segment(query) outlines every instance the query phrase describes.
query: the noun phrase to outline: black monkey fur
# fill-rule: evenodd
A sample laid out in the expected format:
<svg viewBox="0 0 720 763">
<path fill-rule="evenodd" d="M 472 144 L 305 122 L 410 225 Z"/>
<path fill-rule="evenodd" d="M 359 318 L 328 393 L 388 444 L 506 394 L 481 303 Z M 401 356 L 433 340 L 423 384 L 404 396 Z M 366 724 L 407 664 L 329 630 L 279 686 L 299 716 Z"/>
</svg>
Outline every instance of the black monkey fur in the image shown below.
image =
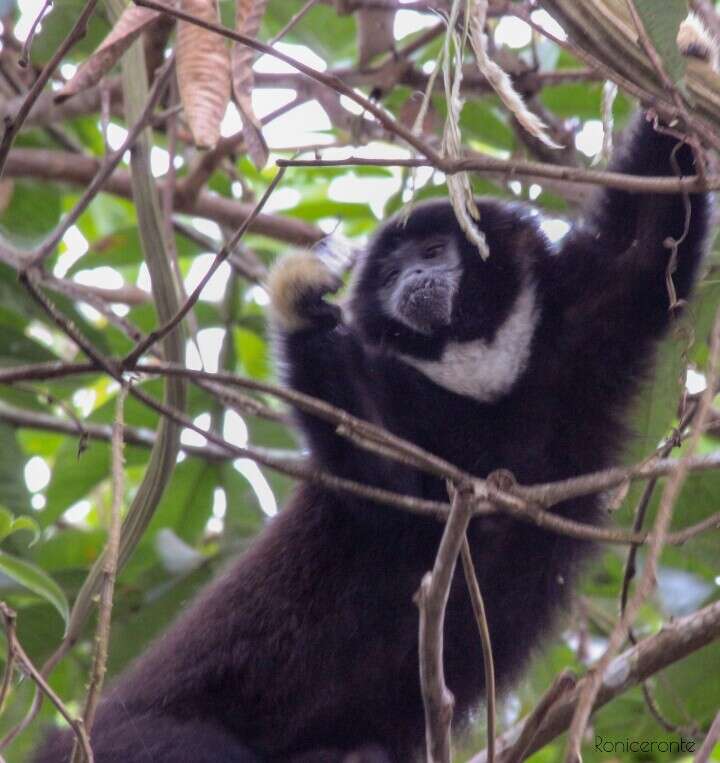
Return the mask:
<svg viewBox="0 0 720 763">
<path fill-rule="evenodd" d="M 350 300 L 350 321 L 320 297 L 338 284 L 306 254 L 284 259 L 271 285 L 286 383 L 381 425 L 479 476 L 507 468 L 523 484 L 562 479 L 616 464 L 626 434 L 622 421 L 637 385 L 651 367 L 654 347 L 670 325 L 665 277 L 670 251 L 663 242 L 682 235 L 687 215 L 681 195 L 637 194 L 605 189 L 596 196 L 586 215 L 555 248 L 540 231 L 537 214 L 525 206 L 480 199 L 481 224 L 492 254 L 485 262 L 461 232 L 446 201 L 417 206 L 405 224 L 393 218 L 380 229 L 360 264 Z M 280 763 L 406 763 L 416 758 L 425 737 L 418 674 L 418 613 L 412 599 L 437 550 L 442 527 L 437 522 L 305 483 L 254 543 L 105 694 L 92 734 L 96 763 Z M 497 673 L 503 687 L 515 680 L 566 598 L 591 545 L 498 515 L 473 520 L 470 530 L 472 552 L 489 619 Z M 446 500 L 442 481 L 356 449 L 324 423 L 298 412 L 299 425 L 318 464 L 336 474 L 413 495 Z M 460 719 L 482 695 L 482 651 L 461 573 L 452 586 L 445 630 L 445 669 Z M 612 167 L 620 173 L 673 176 L 670 155 L 678 143 L 639 117 Z M 689 297 L 705 249 L 710 223 L 710 197 L 692 194 L 688 232 L 679 247 L 674 282 L 679 300 Z M 447 385 L 474 385 L 461 351 L 452 370 L 435 363 L 452 342 L 487 348 L 519 310 L 518 322 L 504 333 L 512 351 L 484 356 L 475 397 L 456 393 L 428 378 L 434 372 Z M 585 497 L 553 507 L 557 513 L 588 524 L 603 522 L 599 498 Z M 68 761 L 71 737 L 57 732 L 46 743 L 36 763 Z M 691 149 L 681 146 L 675 158 L 683 175 L 695 174 Z M 396 284 L 411 284 L 407 293 L 393 290 Z"/>
</svg>

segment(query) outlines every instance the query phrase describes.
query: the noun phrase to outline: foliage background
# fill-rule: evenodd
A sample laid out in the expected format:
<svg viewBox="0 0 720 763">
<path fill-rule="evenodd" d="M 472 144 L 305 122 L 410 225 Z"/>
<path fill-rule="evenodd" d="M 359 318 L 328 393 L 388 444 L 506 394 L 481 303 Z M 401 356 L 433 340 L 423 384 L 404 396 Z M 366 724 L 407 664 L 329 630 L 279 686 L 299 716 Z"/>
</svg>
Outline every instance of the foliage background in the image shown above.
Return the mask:
<svg viewBox="0 0 720 763">
<path fill-rule="evenodd" d="M 63 637 L 63 612 L 104 546 L 110 502 L 110 451 L 108 439 L 90 439 L 80 447 L 79 435 L 56 430 L 55 421 L 112 424 L 117 385 L 99 373 L 55 381 L 0 387 L 0 535 L 7 531 L 0 554 L 0 597 L 17 610 L 19 637 L 35 664 L 41 664 Z M 222 457 L 186 431 L 183 452 L 152 523 L 120 576 L 115 597 L 109 673 L 113 677 L 163 629 L 195 591 L 250 541 L 288 494 L 292 481 L 276 473 Z M 561 160 L 585 167 L 593 160 L 576 146 L 598 150 L 603 86 L 596 76 L 561 77 L 585 67 L 571 55 L 497 13 L 491 20 L 498 56 L 526 86 L 528 100 L 567 141 Z M 376 167 L 290 168 L 269 211 L 327 231 L 337 228 L 359 242 L 409 197 L 407 170 Z M 134 208 L 131 201 L 106 192 L 98 195 L 49 260 L 47 269 L 65 282 L 110 288 L 148 287 Z M 562 636 L 544 648 L 520 689 L 504 699 L 500 722 L 506 726 L 532 708 L 555 674 L 568 665 L 582 673 L 616 620 L 626 550 L 607 546 L 586 577 Z M 260 380 L 274 379 L 262 288 L 225 266 L 194 311 L 192 327 L 207 369 L 220 368 Z M 701 286 L 687 323 L 694 327 L 694 343 L 680 332 L 663 347 L 659 371 L 638 402 L 630 461 L 649 454 L 674 423 L 684 356 L 694 370 L 690 381 L 697 384 L 707 359 L 707 331 L 720 298 L 720 260 L 715 248 L 711 272 Z M 637 628 L 639 637 L 655 632 L 668 618 L 689 612 L 717 598 L 720 582 L 720 537 L 716 531 L 664 552 L 657 595 L 645 608 Z M 24 291 L 13 266 L 0 263 L 0 365 L 9 367 L 55 359 L 73 360 L 77 352 Z M 0 233 L 16 247 L 32 247 L 49 234 L 78 199 L 81 187 L 9 170 L 0 184 Z M 714 644 L 652 679 L 651 691 L 663 715 L 685 729 L 706 729 L 720 706 L 720 645 Z M 320 2 L 283 39 L 299 57 L 312 51 L 333 70 L 355 71 L 357 52 L 356 18 Z M 536 155 L 496 97 L 470 83 L 461 122 L 464 140 L 472 149 L 503 158 Z M 207 391 L 190 386 L 187 412 L 200 424 L 225 434 L 230 441 L 283 450 L 299 447 L 286 425 L 224 411 L 222 403 Z M 60 151 L 54 126 L 85 155 L 102 157 L 106 139 L 97 109 L 28 123 L 14 148 Z M 578 211 L 578 187 L 505 180 L 474 174 L 471 180 L 476 193 L 535 202 L 556 223 Z M 614 701 L 593 719 L 592 733 L 614 738 L 677 739 L 677 730 L 664 731 L 650 713 L 639 688 Z M 283 131 L 290 150 L 280 151 L 270 140 L 271 158 L 292 156 L 307 139 L 305 126 L 319 126 L 313 142 L 345 146 L 365 141 L 358 117 L 347 111 L 341 124 L 319 118 L 316 111 L 290 112 Z M 273 165 L 258 171 L 245 154 L 229 154 L 207 179 L 205 190 L 226 198 L 252 201 L 260 196 L 274 173 Z M 209 254 L 230 231 L 192 215 L 174 216 L 201 236 L 176 235 L 179 268 L 191 289 L 210 262 Z M 122 332 L 80 299 L 54 294 L 60 307 L 106 355 L 122 356 L 133 346 Z M 676 523 L 685 526 L 718 511 L 720 472 L 707 472 L 690 477 L 675 512 Z M 80 0 L 58 0 L 31 48 L 31 72 L 44 64 L 60 44 L 83 6 Z M 92 648 L 88 636 L 57 667 L 50 683 L 73 709 L 83 697 Z M 13 25 L 33 15 L 32 7 L 0 2 L 4 31 L 0 63 L 0 99 L 11 100 L 7 73 L 19 76 Z M 94 15 L 87 35 L 68 56 L 54 87 L 91 53 L 111 27 L 102 6 Z M 46 701 L 39 719 L 6 752 L 9 763 L 26 761 L 43 727 L 59 719 Z M 13 727 L 27 711 L 33 692 L 30 681 L 16 684 L 0 717 L 0 736 Z M 302 5 L 294 0 L 270 0 L 258 37 L 269 40 Z M 416 90 L 407 77 L 383 93 L 382 104 L 405 122 Z M 148 446 L 129 443 L 126 449 L 126 492 L 131 498 L 148 464 Z M 286 241 L 250 232 L 243 244 L 267 266 L 289 246 Z M 126 408 L 126 422 L 148 441 L 158 425 L 157 415 L 130 399 Z M 155 310 L 147 298 L 113 308 L 146 332 L 156 326 Z M 258 79 L 257 103 L 281 103 L 276 87 L 264 88 L 262 83 L 293 84 L 271 69 Z M 178 184 L 199 159 L 195 149 L 181 139 L 175 151 Z M 446 194 L 441 174 L 421 171 L 416 199 Z M 438 37 L 412 56 L 412 73 L 428 72 L 441 47 Z M 416 2 L 395 29 L 424 28 L 437 20 Z M 389 135 L 363 149 L 365 156 L 408 156 Z M 614 103 L 615 127 L 621 130 L 635 107 L 621 92 Z M 638 493 L 634 488 L 614 517 L 621 526 L 630 526 Z M 168 136 L 161 123 L 154 134 L 158 167 L 168 160 Z M 459 758 L 484 746 L 481 717 Z M 445 99 L 434 97 L 431 129 L 441 130 Z M 538 753 L 533 761 L 559 760 L 561 739 Z M 107 138 L 122 134 L 123 116 L 113 108 Z M 355 80 L 367 95 L 375 85 L 372 72 Z M 703 439 L 706 453 L 718 448 L 717 430 Z M 586 761 L 608 759 L 587 744 Z M 223 20 L 232 23 L 232 5 L 221 3 Z M 197 365 L 197 350 L 188 342 L 188 362 Z M 161 382 L 149 381 L 143 386 L 157 396 Z M 231 113 L 225 131 L 241 129 Z M 669 760 L 675 756 L 650 755 L 637 760 Z M 10 526 L 11 518 L 30 517 L 33 521 Z M 422 32 L 418 31 L 397 41 L 401 47 Z M 36 413 L 52 418 L 37 427 Z M 303 138 L 293 144 L 293 125 Z M 531 87 L 531 73 L 544 74 Z"/>
</svg>

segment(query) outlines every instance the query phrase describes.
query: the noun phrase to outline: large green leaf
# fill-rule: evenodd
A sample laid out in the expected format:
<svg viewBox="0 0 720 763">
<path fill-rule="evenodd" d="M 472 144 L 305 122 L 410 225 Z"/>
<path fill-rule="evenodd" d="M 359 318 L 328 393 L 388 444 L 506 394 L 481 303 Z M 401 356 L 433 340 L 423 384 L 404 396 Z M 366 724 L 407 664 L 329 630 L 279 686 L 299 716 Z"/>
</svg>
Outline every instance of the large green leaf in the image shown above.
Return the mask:
<svg viewBox="0 0 720 763">
<path fill-rule="evenodd" d="M 673 82 L 678 82 L 685 72 L 685 60 L 678 48 L 676 40 L 680 25 L 688 13 L 688 5 L 687 0 L 664 0 L 660 3 L 655 0 L 634 0 L 634 4 L 648 37 L 662 60 L 663 68 Z"/>
<path fill-rule="evenodd" d="M 28 516 L 15 517 L 12 513 L 0 505 L 0 542 L 12 534 L 23 531 L 30 533 L 30 545 L 34 544 L 40 537 L 40 529 L 36 521 L 32 518 Z"/>
<path fill-rule="evenodd" d="M 71 506 L 82 499 L 89 497 L 89 493 L 104 480 L 110 479 L 111 473 L 110 448 L 108 442 L 92 441 L 86 450 L 78 457 L 77 439 L 68 438 L 60 450 L 53 466 L 51 479 L 47 491 L 47 503 L 44 509 L 38 513 L 38 519 L 44 527 L 53 523 Z M 128 445 L 125 449 L 126 466 L 133 466 L 146 463 L 149 456 L 148 449 Z"/>
<path fill-rule="evenodd" d="M 25 246 L 39 241 L 57 225 L 61 214 L 61 195 L 58 186 L 46 182 L 15 180 L 10 203 L 0 216 L 0 233 L 20 246 Z"/>
<path fill-rule="evenodd" d="M 17 442 L 14 429 L 7 425 L 0 422 L 0 503 L 10 509 L 13 513 L 24 514 L 29 513 L 29 494 L 23 478 L 26 457 L 22 452 Z"/>
<path fill-rule="evenodd" d="M 160 528 L 171 528 L 179 538 L 191 544 L 196 544 L 210 516 L 213 503 L 213 493 L 218 484 L 219 474 L 217 465 L 199 458 L 188 458 L 177 466 L 152 520 L 149 532 L 153 536 Z"/>
<path fill-rule="evenodd" d="M 56 355 L 46 347 L 17 329 L 6 325 L 0 333 L 0 366 L 14 366 L 23 363 L 37 363 L 57 359 Z"/>
<path fill-rule="evenodd" d="M 32 59 L 35 64 L 44 65 L 64 40 L 80 14 L 85 4 L 83 0 L 54 0 L 51 15 L 44 20 L 40 34 L 35 38 L 32 48 Z M 73 47 L 73 54 L 77 56 L 81 53 L 88 54 L 94 50 L 108 31 L 109 28 L 102 9 L 102 4 L 98 4 L 97 8 L 90 20 L 87 33 L 80 42 Z"/>
<path fill-rule="evenodd" d="M 34 564 L 0 551 L 0 572 L 16 583 L 34 593 L 49 602 L 63 618 L 65 625 L 67 625 L 69 614 L 69 607 L 65 595 L 57 583 L 42 570 Z M 0 589 L 4 587 L 0 582 Z"/>
</svg>

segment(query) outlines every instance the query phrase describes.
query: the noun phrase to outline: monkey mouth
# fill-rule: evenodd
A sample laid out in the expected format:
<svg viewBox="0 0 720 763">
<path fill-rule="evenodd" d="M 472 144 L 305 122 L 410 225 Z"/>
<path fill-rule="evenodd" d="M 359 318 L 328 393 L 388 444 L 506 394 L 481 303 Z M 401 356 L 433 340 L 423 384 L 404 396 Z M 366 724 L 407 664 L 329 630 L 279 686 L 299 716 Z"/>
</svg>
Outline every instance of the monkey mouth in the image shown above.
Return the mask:
<svg viewBox="0 0 720 763">
<path fill-rule="evenodd" d="M 439 329 L 450 325 L 452 312 L 452 291 L 447 284 L 434 281 L 425 281 L 403 292 L 399 307 L 399 316 L 403 323 L 420 333 L 428 335 Z"/>
</svg>

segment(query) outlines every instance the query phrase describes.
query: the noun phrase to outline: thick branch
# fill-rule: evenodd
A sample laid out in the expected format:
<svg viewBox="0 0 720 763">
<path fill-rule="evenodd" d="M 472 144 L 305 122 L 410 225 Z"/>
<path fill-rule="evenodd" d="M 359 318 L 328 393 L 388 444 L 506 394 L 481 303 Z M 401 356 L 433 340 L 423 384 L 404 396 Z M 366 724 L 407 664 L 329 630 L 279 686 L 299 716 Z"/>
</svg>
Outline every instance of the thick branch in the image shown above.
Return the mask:
<svg viewBox="0 0 720 763">
<path fill-rule="evenodd" d="M 593 709 L 597 709 L 671 665 L 681 660 L 720 638 L 720 601 L 714 603 L 690 615 L 670 622 L 656 635 L 648 638 L 615 658 L 604 672 Z M 535 735 L 527 753 L 531 755 L 568 729 L 579 697 L 588 679 L 584 677 L 574 690 L 563 695 L 551 709 Z M 518 738 L 525 724 L 522 720 L 500 736 L 497 742 L 497 763 L 508 763 L 508 752 Z M 471 758 L 470 763 L 487 763 L 485 751 Z"/>
<path fill-rule="evenodd" d="M 101 164 L 94 158 L 58 151 L 27 149 L 14 149 L 9 155 L 5 170 L 6 177 L 27 177 L 69 183 L 82 186 L 87 185 L 98 172 Z M 206 191 L 198 194 L 196 200 L 191 201 L 176 192 L 174 200 L 176 211 L 214 220 L 223 226 L 236 227 L 251 215 L 254 205 L 215 195 Z M 260 214 L 249 229 L 253 232 L 298 245 L 311 245 L 325 235 L 316 227 L 301 221 L 276 215 Z M 115 170 L 104 185 L 103 190 L 127 198 L 132 198 L 131 177 L 127 170 Z M 159 181 L 159 189 L 165 185 Z"/>
</svg>

